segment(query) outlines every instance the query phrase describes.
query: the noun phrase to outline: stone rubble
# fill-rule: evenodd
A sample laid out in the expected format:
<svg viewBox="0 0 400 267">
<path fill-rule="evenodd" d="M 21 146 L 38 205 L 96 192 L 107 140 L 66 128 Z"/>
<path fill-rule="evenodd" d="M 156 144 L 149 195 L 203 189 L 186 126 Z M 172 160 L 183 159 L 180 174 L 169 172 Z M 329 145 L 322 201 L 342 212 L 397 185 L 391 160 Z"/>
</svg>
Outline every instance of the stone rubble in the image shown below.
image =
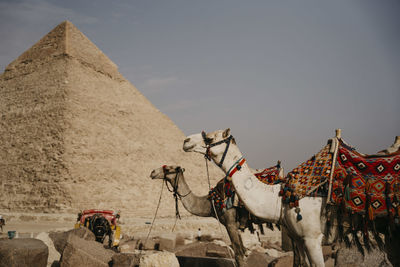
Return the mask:
<svg viewBox="0 0 400 267">
<path fill-rule="evenodd" d="M 220 239 L 213 239 L 209 241 L 198 241 L 195 236 L 187 233 L 166 233 L 149 238 L 146 247 L 141 246 L 144 242 L 145 236 L 137 235 L 137 237 L 126 235 L 121 240 L 119 251 L 110 250 L 103 244 L 96 242 L 93 233 L 85 228 L 80 228 L 62 232 L 40 233 L 34 238 L 15 238 L 11 240 L 4 237 L 0 238 L 0 267 L 7 266 L 27 266 L 50 267 L 95 266 L 114 267 L 137 266 L 141 267 L 176 266 L 232 266 L 234 253 L 230 246 Z M 323 246 L 323 253 L 326 267 L 365 266 L 393 266 L 382 251 L 374 249 L 363 257 L 356 247 L 348 248 L 336 243 L 336 246 Z M 286 252 L 276 244 L 264 242 L 261 246 L 253 246 L 248 250 L 246 260 L 247 266 L 255 267 L 268 266 L 293 266 L 293 251 Z M 21 261 L 28 262 L 28 258 L 33 260 L 27 265 L 23 265 Z"/>
</svg>

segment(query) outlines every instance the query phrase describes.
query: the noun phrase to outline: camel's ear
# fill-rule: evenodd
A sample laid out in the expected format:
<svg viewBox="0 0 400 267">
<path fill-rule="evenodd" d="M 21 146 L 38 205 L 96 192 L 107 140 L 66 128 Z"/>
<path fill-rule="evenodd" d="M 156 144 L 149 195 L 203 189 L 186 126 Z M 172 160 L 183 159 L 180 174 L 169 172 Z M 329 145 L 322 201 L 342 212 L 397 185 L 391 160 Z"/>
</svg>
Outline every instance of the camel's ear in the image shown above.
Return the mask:
<svg viewBox="0 0 400 267">
<path fill-rule="evenodd" d="M 223 133 L 223 138 L 227 138 L 230 134 L 230 128 L 227 128 Z"/>
<path fill-rule="evenodd" d="M 182 172 L 185 172 L 185 169 L 183 168 L 181 168 Z"/>
</svg>

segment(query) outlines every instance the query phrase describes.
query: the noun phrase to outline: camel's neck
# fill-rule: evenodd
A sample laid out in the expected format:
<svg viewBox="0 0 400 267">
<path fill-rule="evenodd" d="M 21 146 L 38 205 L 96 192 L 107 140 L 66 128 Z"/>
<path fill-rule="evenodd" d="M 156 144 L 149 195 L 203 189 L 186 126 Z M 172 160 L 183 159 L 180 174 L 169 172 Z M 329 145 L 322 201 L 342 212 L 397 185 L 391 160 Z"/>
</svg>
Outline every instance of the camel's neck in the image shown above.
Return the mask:
<svg viewBox="0 0 400 267">
<path fill-rule="evenodd" d="M 242 166 L 240 170 L 235 172 L 232 176 L 232 182 L 238 195 L 245 205 L 248 210 L 254 215 L 267 221 L 277 223 L 280 219 L 282 205 L 281 197 L 279 197 L 280 185 L 268 185 L 261 182 L 254 176 L 246 162 Z M 222 166 L 222 169 L 226 174 L 231 168 L 243 156 L 235 144 L 231 146 Z"/>
<path fill-rule="evenodd" d="M 192 214 L 197 216 L 208 217 L 214 216 L 213 215 L 210 199 L 208 199 L 208 195 L 202 196 L 198 196 L 193 193 L 186 182 L 183 173 L 179 173 L 176 179 L 178 179 L 178 183 L 177 192 L 181 197 L 181 201 L 186 210 Z"/>
</svg>

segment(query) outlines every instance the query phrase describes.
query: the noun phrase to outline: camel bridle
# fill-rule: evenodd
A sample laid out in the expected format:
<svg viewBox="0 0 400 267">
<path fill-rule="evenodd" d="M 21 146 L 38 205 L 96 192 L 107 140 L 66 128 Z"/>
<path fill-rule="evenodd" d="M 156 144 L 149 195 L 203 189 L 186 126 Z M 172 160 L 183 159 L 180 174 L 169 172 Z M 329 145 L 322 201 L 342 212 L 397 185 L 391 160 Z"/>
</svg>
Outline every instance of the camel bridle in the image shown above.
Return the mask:
<svg viewBox="0 0 400 267">
<path fill-rule="evenodd" d="M 211 148 L 225 143 L 226 145 L 226 147 L 221 159 L 219 163 L 216 163 L 218 167 L 219 166 L 221 168 L 226 156 L 227 152 L 228 152 L 231 141 L 233 138 L 232 134 L 228 137 L 220 141 L 213 143 L 212 144 L 212 139 L 207 137 L 205 132 L 203 130 L 202 132 L 202 137 L 204 142 L 206 146 L 206 149 L 205 158 L 211 161 L 211 152 L 210 150 Z"/>
<path fill-rule="evenodd" d="M 174 169 L 174 171 L 168 171 L 167 167 L 168 166 L 164 165 L 162 166 L 164 175 L 163 179 L 169 192 L 172 192 L 175 200 L 176 215 L 176 219 L 177 218 L 181 219 L 178 206 L 178 198 L 181 199 L 184 197 L 188 196 L 192 191 L 190 190 L 187 194 L 183 195 L 179 194 L 178 190 L 179 174 L 183 174 L 183 169 L 179 166 Z M 170 174 L 175 174 L 174 183 L 173 185 L 171 182 L 172 190 L 170 187 L 169 188 L 167 175 L 169 175 Z"/>
<path fill-rule="evenodd" d="M 220 141 L 213 143 L 212 144 L 213 139 L 207 137 L 205 131 L 202 131 L 201 134 L 204 142 L 206 146 L 206 152 L 204 156 L 206 165 L 208 184 L 209 190 L 211 190 L 210 178 L 209 173 L 208 164 L 207 160 L 211 161 L 211 152 L 210 150 L 211 148 L 225 143 L 226 145 L 225 150 L 222 157 L 220 161 L 217 165 L 221 168 L 224 161 L 227 153 L 229 149 L 230 144 L 233 137 L 232 135 Z M 218 213 L 215 207 L 214 199 L 212 198 L 211 197 L 211 201 L 214 213 L 216 218 L 219 223 L 218 224 L 221 234 L 223 236 L 223 232 L 221 228 L 221 225 Z M 228 248 L 228 252 L 232 259 L 234 255 L 232 255 L 230 250 Z M 233 263 L 234 266 L 237 266 L 236 263 Z"/>
</svg>

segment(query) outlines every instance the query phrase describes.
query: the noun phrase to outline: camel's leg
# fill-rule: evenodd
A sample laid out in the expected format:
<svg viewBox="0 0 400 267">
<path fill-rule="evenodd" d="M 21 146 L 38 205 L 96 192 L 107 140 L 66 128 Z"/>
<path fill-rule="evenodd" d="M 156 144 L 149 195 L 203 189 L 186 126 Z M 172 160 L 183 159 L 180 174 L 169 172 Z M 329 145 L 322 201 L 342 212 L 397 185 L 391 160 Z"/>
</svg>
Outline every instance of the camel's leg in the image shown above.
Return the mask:
<svg viewBox="0 0 400 267">
<path fill-rule="evenodd" d="M 303 266 L 305 267 L 309 266 L 308 258 L 307 257 L 305 248 L 304 243 L 300 240 L 296 240 L 292 239 L 293 243 L 292 244 L 294 256 L 293 265 L 295 267 Z"/>
<path fill-rule="evenodd" d="M 291 238 L 292 243 L 293 257 L 293 267 L 301 266 L 301 259 L 300 254 L 299 247 L 293 239 Z"/>
<path fill-rule="evenodd" d="M 227 231 L 231 241 L 233 250 L 234 250 L 235 254 L 235 259 L 239 267 L 241 267 L 245 266 L 245 260 L 244 262 L 245 253 L 245 249 L 242 240 L 241 236 L 238 229 L 238 224 L 236 221 L 236 210 L 233 208 L 226 211 L 223 216 L 224 217 L 225 225 Z"/>
<path fill-rule="evenodd" d="M 249 212 L 244 207 L 240 207 L 236 208 L 236 210 L 237 213 L 239 218 L 239 229 L 242 231 L 244 231 L 248 222 L 249 216 Z"/>
<path fill-rule="evenodd" d="M 317 238 L 304 238 L 304 244 L 306 248 L 306 252 L 311 266 L 321 266 L 321 267 L 325 266 L 324 261 L 322 250 L 321 242 L 322 240 L 322 234 Z"/>
<path fill-rule="evenodd" d="M 300 257 L 298 249 L 298 247 L 293 239 L 291 237 L 291 241 L 293 253 L 293 267 L 300 266 Z"/>
<path fill-rule="evenodd" d="M 324 266 L 324 262 L 323 257 L 321 244 L 323 235 L 321 228 L 321 218 L 322 198 L 302 198 L 299 202 L 300 211 L 302 216 L 302 220 L 297 220 L 297 216 L 296 209 L 291 208 L 287 205 L 284 205 L 283 216 L 283 221 L 292 237 L 299 241 L 298 244 L 301 244 L 305 246 L 305 250 L 307 254 L 307 258 L 311 266 Z M 299 248 L 299 252 L 303 249 Z"/>
</svg>

